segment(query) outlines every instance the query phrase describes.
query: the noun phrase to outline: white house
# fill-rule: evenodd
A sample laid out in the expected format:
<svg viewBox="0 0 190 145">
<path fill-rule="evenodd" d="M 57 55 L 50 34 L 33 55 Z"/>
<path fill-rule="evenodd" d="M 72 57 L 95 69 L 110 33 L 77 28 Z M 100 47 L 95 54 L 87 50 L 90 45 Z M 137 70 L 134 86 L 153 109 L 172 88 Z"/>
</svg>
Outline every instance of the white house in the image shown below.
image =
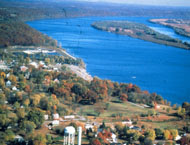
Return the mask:
<svg viewBox="0 0 190 145">
<path fill-rule="evenodd" d="M 54 83 L 59 83 L 59 80 L 56 78 L 54 81 Z"/>
<path fill-rule="evenodd" d="M 179 136 L 176 136 L 175 141 L 177 141 L 181 139 L 181 136 L 177 135 Z"/>
<path fill-rule="evenodd" d="M 60 121 L 59 123 L 59 120 L 53 120 L 52 123 L 53 126 L 59 125 Z"/>
<path fill-rule="evenodd" d="M 111 135 L 113 143 L 117 143 L 117 138 L 116 134 L 112 133 L 112 137 Z"/>
<path fill-rule="evenodd" d="M 55 120 L 59 120 L 59 114 L 57 113 L 55 114 L 53 114 L 53 119 Z"/>
<path fill-rule="evenodd" d="M 17 91 L 17 89 L 14 85 L 12 88 L 13 91 Z"/>
<path fill-rule="evenodd" d="M 109 139 L 108 137 L 107 140 L 109 143 L 117 143 L 117 138 L 115 137 L 117 137 L 113 132 L 112 135 Z"/>
<path fill-rule="evenodd" d="M 132 125 L 132 121 L 130 119 L 126 119 L 128 120 L 122 122 L 123 125 Z"/>
<path fill-rule="evenodd" d="M 33 67 L 38 68 L 38 64 L 35 62 L 31 62 L 30 65 L 35 66 Z"/>
<path fill-rule="evenodd" d="M 48 114 L 44 115 L 44 119 L 47 120 L 48 120 L 48 115 L 46 115 Z"/>
<path fill-rule="evenodd" d="M 46 64 L 42 61 L 40 61 L 39 64 L 40 65 L 44 66 Z"/>
<path fill-rule="evenodd" d="M 25 66 L 21 66 L 20 69 L 22 72 L 27 72 L 25 71 L 29 68 Z"/>
<path fill-rule="evenodd" d="M 74 115 L 70 115 L 68 116 L 64 116 L 64 119 L 74 119 L 76 117 Z"/>
<path fill-rule="evenodd" d="M 6 86 L 9 87 L 11 86 L 11 81 L 8 80 L 6 83 Z"/>
<path fill-rule="evenodd" d="M 6 78 L 7 78 L 11 75 L 10 74 L 11 73 L 6 74 Z"/>
<path fill-rule="evenodd" d="M 90 127 L 93 131 L 94 126 L 91 124 L 85 124 L 85 129 L 90 129 Z"/>
<path fill-rule="evenodd" d="M 24 138 L 22 136 L 18 135 L 17 134 L 14 138 L 14 140 L 17 140 L 19 142 L 23 142 L 24 140 Z"/>
</svg>

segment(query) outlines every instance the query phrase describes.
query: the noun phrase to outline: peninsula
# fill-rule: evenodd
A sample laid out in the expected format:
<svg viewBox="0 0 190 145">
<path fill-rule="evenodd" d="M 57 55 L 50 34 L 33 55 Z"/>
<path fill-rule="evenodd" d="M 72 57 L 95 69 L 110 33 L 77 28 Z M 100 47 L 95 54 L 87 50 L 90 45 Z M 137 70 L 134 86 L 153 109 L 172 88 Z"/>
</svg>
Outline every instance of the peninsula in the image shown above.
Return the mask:
<svg viewBox="0 0 190 145">
<path fill-rule="evenodd" d="M 190 44 L 186 42 L 183 43 L 182 41 L 178 39 L 172 38 L 169 36 L 159 33 L 154 30 L 143 24 L 133 22 L 125 21 L 97 21 L 99 22 L 94 22 L 91 26 L 97 29 L 114 33 L 123 35 L 127 35 L 131 37 L 141 39 L 147 41 L 153 42 L 155 43 L 162 44 L 175 47 L 186 49 L 190 49 Z"/>
</svg>

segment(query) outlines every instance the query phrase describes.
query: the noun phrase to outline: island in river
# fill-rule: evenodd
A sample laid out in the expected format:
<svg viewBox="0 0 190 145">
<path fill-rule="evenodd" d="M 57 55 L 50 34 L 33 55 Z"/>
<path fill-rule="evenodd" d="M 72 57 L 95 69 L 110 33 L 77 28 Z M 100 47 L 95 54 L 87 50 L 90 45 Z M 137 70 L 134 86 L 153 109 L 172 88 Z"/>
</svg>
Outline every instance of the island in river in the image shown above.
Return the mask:
<svg viewBox="0 0 190 145">
<path fill-rule="evenodd" d="M 173 29 L 174 29 L 175 33 L 179 34 L 180 35 L 187 36 L 185 37 L 190 37 L 190 20 L 174 19 L 150 19 L 149 21 L 153 23 L 160 24 L 165 26 L 170 27 Z"/>
<path fill-rule="evenodd" d="M 150 41 L 156 43 L 172 46 L 181 48 L 186 49 L 190 49 L 190 44 L 186 42 L 182 42 L 182 41 L 178 39 L 172 38 L 170 36 L 157 32 L 154 30 L 143 24 L 133 22 L 125 21 L 97 21 L 90 25 L 93 27 L 97 29 L 114 33 L 123 35 L 127 35 L 131 37 L 141 39 L 146 41 Z"/>
</svg>

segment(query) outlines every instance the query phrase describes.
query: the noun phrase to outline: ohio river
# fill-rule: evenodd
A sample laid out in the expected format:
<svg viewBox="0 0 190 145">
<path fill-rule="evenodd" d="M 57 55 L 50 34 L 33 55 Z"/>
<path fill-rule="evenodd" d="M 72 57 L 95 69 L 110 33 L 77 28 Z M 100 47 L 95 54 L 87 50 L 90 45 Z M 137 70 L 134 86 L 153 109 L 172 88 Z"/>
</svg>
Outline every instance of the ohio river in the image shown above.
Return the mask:
<svg viewBox="0 0 190 145">
<path fill-rule="evenodd" d="M 43 20 L 27 22 L 30 26 L 52 37 L 62 44 L 62 47 L 66 49 L 73 56 L 82 58 L 87 66 L 87 71 L 93 76 L 97 76 L 102 79 L 109 79 L 113 81 L 124 82 L 128 83 L 130 82 L 139 86 L 143 90 L 147 90 L 150 92 L 155 92 L 173 103 L 180 104 L 185 101 L 190 101 L 190 51 L 145 41 L 129 37 L 96 30 L 90 26 L 94 21 L 105 20 L 126 20 L 143 23 L 158 31 L 176 38 L 178 38 L 184 41 L 190 41 L 190 39 L 185 37 L 180 36 L 174 33 L 172 29 L 155 24 L 149 23 L 147 17 L 85 17 L 83 18 L 71 18 L 63 19 Z"/>
</svg>

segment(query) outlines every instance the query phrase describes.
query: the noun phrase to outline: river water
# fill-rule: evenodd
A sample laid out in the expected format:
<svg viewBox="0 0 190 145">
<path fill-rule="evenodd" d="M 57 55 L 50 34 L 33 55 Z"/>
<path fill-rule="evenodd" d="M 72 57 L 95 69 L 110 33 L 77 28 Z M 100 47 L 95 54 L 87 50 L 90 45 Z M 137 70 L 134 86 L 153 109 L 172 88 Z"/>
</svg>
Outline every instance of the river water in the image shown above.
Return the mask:
<svg viewBox="0 0 190 145">
<path fill-rule="evenodd" d="M 178 48 L 163 45 L 145 41 L 129 37 L 106 32 L 94 29 L 90 25 L 92 22 L 100 20 L 127 20 L 135 22 L 143 23 L 160 32 L 182 40 L 190 42 L 190 38 L 185 37 L 175 34 L 172 29 L 156 24 L 149 23 L 147 17 L 86 17 L 82 18 L 74 18 L 60 19 L 42 20 L 26 22 L 32 27 L 52 37 L 62 44 L 62 47 L 66 49 L 73 56 L 82 58 L 87 66 L 87 71 L 93 76 L 97 76 L 103 79 L 109 79 L 113 81 L 124 82 L 128 83 L 130 82 L 139 86 L 143 90 L 147 90 L 150 92 L 155 92 L 173 103 L 180 104 L 185 101 L 190 101 L 190 51 Z"/>
</svg>

